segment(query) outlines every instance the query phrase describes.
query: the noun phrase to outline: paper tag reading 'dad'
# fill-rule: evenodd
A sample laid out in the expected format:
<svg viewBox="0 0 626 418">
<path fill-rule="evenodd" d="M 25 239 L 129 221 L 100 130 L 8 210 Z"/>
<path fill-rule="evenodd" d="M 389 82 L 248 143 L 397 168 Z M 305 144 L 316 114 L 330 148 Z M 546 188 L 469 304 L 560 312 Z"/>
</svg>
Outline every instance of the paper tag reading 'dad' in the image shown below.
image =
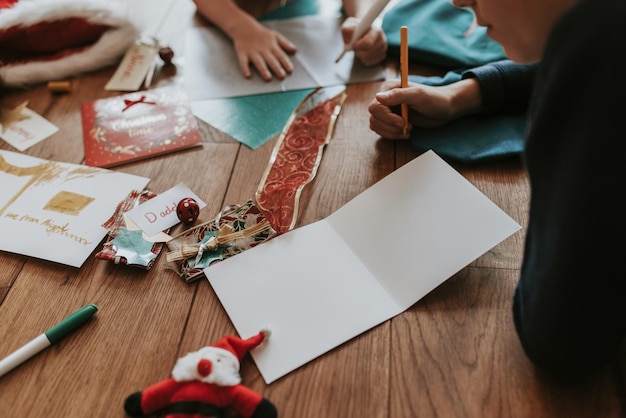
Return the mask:
<svg viewBox="0 0 626 418">
<path fill-rule="evenodd" d="M 147 236 L 142 230 L 142 239 L 149 242 L 156 243 L 164 243 L 172 239 L 172 237 L 166 233 L 162 231 L 158 232 L 157 234 L 152 236 Z M 141 228 L 135 224 L 136 223 L 129 218 L 127 213 L 124 213 L 123 216 L 124 222 L 126 226 L 126 229 L 132 231 L 137 230 L 141 230 Z"/>
<path fill-rule="evenodd" d="M 177 206 L 180 201 L 185 198 L 193 198 L 198 204 L 201 209 L 207 205 L 185 185 L 180 183 L 166 192 L 160 194 L 125 213 L 148 237 L 152 237 L 162 231 L 172 227 L 180 222 L 176 212 Z"/>
<path fill-rule="evenodd" d="M 138 43 L 130 47 L 112 77 L 106 85 L 104 90 L 115 91 L 136 91 L 140 88 L 148 73 L 154 64 L 158 50 L 157 45 L 150 45 L 142 43 Z"/>
</svg>

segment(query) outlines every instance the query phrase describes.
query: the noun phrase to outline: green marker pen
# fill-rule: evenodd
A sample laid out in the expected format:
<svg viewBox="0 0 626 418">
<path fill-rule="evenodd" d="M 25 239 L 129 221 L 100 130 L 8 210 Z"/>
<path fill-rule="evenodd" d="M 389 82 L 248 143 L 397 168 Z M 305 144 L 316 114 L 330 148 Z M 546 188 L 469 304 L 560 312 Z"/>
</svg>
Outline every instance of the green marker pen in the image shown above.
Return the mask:
<svg viewBox="0 0 626 418">
<path fill-rule="evenodd" d="M 48 330 L 0 361 L 0 377 L 7 373 L 49 346 L 57 342 L 74 330 L 85 323 L 98 311 L 98 307 L 92 303 L 83 307 L 71 314 L 56 325 Z"/>
</svg>

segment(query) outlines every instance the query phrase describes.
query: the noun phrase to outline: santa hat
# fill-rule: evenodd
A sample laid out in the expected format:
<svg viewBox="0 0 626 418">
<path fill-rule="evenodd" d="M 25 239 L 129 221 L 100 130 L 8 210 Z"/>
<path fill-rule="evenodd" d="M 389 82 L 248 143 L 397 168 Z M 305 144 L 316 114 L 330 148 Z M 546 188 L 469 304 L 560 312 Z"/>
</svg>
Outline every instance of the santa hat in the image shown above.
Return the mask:
<svg viewBox="0 0 626 418">
<path fill-rule="evenodd" d="M 234 336 L 224 336 L 218 342 L 186 355 L 178 359 L 172 371 L 172 377 L 177 381 L 189 381 L 196 380 L 223 385 L 234 385 L 240 383 L 239 368 L 242 360 L 246 353 L 260 345 L 271 333 L 267 327 L 250 338 L 244 339 Z M 219 368 L 215 363 L 216 359 L 219 363 Z"/>
<path fill-rule="evenodd" d="M 13 87 L 61 79 L 114 64 L 137 39 L 139 31 L 135 24 L 129 20 L 124 3 L 110 0 L 0 0 L 0 84 Z"/>
<path fill-rule="evenodd" d="M 248 351 L 252 350 L 261 344 L 267 336 L 268 338 L 270 334 L 269 329 L 264 329 L 257 334 L 247 339 L 243 339 L 230 335 L 222 337 L 218 342 L 211 345 L 213 347 L 219 348 L 230 352 L 237 357 L 238 362 L 240 363 Z"/>
</svg>

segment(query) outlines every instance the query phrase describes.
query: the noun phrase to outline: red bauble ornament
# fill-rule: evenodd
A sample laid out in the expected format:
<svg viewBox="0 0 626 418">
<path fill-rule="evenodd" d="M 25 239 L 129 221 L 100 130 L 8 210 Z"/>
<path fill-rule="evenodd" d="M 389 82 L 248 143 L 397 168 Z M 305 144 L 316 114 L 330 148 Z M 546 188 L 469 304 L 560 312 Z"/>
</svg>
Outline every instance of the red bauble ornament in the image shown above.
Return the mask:
<svg viewBox="0 0 626 418">
<path fill-rule="evenodd" d="M 191 198 L 184 198 L 178 203 L 176 211 L 178 217 L 182 222 L 187 223 L 192 223 L 196 221 L 199 215 L 200 209 L 198 204 L 195 199 Z"/>
</svg>

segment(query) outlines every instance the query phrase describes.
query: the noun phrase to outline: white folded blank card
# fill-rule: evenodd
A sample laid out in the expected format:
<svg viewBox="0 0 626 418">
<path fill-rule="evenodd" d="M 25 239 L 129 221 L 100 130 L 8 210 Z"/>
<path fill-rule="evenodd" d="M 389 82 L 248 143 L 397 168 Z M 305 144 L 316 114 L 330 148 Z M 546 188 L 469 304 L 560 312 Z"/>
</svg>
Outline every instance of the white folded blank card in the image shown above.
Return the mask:
<svg viewBox="0 0 626 418">
<path fill-rule="evenodd" d="M 456 171 L 432 151 L 428 151 L 384 178 L 323 220 L 296 229 L 205 269 L 205 273 L 240 336 L 246 338 L 269 326 L 273 333 L 266 343 L 250 352 L 266 383 L 270 383 L 354 337 L 403 312 L 439 285 L 493 247 L 520 229 L 519 225 Z"/>
</svg>

